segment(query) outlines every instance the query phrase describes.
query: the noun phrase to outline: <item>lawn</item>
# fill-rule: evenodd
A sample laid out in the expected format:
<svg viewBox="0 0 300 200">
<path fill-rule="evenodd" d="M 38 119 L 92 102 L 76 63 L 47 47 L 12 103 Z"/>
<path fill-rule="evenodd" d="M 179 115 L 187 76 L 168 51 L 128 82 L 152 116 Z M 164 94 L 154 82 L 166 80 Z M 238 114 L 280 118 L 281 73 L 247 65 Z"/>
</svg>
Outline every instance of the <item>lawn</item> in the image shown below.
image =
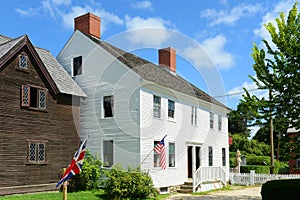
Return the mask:
<svg viewBox="0 0 300 200">
<path fill-rule="evenodd" d="M 1 200 L 62 200 L 63 198 L 63 194 L 58 192 L 48 192 L 50 193 L 46 193 L 26 194 L 12 195 L 8 196 L 0 197 Z M 102 200 L 106 199 L 104 195 L 104 191 L 102 190 L 101 190 L 93 192 L 94 191 L 84 191 L 80 192 L 68 193 L 68 200 Z M 149 199 L 150 200 L 160 200 L 164 199 L 170 195 L 158 195 L 158 197 Z"/>
</svg>

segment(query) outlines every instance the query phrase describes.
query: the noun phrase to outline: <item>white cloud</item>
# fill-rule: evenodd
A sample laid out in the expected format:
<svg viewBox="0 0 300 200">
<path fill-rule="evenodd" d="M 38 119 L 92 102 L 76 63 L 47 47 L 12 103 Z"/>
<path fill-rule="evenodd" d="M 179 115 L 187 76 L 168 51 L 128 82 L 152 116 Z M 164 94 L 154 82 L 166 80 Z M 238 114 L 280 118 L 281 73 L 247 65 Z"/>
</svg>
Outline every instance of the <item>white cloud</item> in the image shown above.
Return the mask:
<svg viewBox="0 0 300 200">
<path fill-rule="evenodd" d="M 142 1 L 134 2 L 130 5 L 134 8 L 141 9 L 145 9 L 152 10 L 153 8 L 153 6 L 151 2 L 146 0 L 147 1 Z"/>
<path fill-rule="evenodd" d="M 217 67 L 220 69 L 227 69 L 233 66 L 234 64 L 234 56 L 230 53 L 225 51 L 224 48 L 226 44 L 227 40 L 225 36 L 221 35 L 217 35 L 216 37 L 209 38 L 203 41 L 199 46 L 189 47 L 185 49 L 183 53 L 184 53 L 185 57 L 191 60 L 196 67 L 200 68 L 204 67 L 205 68 L 210 68 Z"/>
<path fill-rule="evenodd" d="M 27 10 L 18 8 L 14 10 L 20 14 L 24 16 L 30 16 L 45 15 L 49 16 L 56 21 L 61 24 L 62 27 L 69 29 L 73 29 L 74 18 L 88 12 L 94 13 L 96 15 L 101 17 L 101 32 L 105 31 L 106 27 L 111 23 L 119 25 L 123 25 L 124 21 L 116 15 L 103 9 L 100 4 L 95 2 L 92 0 L 88 1 L 89 5 L 85 4 L 81 6 L 73 6 L 71 0 L 43 0 L 38 8 L 28 8 Z"/>
<path fill-rule="evenodd" d="M 284 0 L 273 6 L 275 7 L 270 9 L 271 11 L 266 13 L 263 17 L 261 22 L 258 28 L 254 30 L 254 34 L 257 36 L 267 40 L 272 47 L 274 47 L 274 45 L 271 41 L 271 37 L 269 33 L 264 26 L 264 24 L 272 23 L 276 26 L 277 25 L 275 20 L 279 17 L 279 13 L 281 12 L 285 13 L 285 16 L 287 16 L 290 9 L 291 9 L 295 2 L 292 0 Z"/>
<path fill-rule="evenodd" d="M 173 25 L 168 21 L 166 21 L 161 18 L 148 18 L 136 17 L 132 18 L 126 15 L 125 20 L 125 25 L 128 32 L 128 39 L 134 44 L 139 44 L 147 46 L 159 46 L 170 37 L 170 34 L 167 29 L 169 28 L 173 28 Z"/>
<path fill-rule="evenodd" d="M 253 82 L 245 82 L 240 86 L 238 86 L 232 89 L 227 92 L 228 97 L 238 99 L 240 99 L 245 92 L 244 92 L 243 88 L 245 88 L 249 91 L 250 95 L 254 95 L 258 97 L 258 98 L 262 98 L 263 97 L 268 98 L 268 92 L 267 90 L 263 90 L 257 89 L 257 87 L 255 83 Z"/>
<path fill-rule="evenodd" d="M 223 10 L 210 9 L 206 9 L 204 10 L 200 13 L 201 17 L 211 20 L 210 26 L 211 25 L 212 26 L 222 24 L 230 25 L 234 25 L 240 18 L 250 16 L 260 11 L 262 8 L 260 4 L 253 5 L 249 4 L 241 4 L 241 5 L 234 7 L 229 11 Z"/>
</svg>

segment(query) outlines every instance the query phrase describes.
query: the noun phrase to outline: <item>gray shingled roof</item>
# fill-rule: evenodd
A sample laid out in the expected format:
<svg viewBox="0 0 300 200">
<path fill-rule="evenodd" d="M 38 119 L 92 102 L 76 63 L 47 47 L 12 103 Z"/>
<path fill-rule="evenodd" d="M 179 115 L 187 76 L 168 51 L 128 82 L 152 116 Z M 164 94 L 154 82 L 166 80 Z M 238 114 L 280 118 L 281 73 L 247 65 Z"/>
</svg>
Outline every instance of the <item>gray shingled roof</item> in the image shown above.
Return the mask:
<svg viewBox="0 0 300 200">
<path fill-rule="evenodd" d="M 120 61 L 126 65 L 134 71 L 144 79 L 163 86 L 171 89 L 205 101 L 222 107 L 228 109 L 225 105 L 221 103 L 203 91 L 187 81 L 183 78 L 177 74 L 173 74 L 162 67 L 154 64 L 150 62 L 131 53 L 126 52 L 112 45 L 107 43 L 87 34 L 83 33 L 89 38 L 108 52 Z"/>
<path fill-rule="evenodd" d="M 43 62 L 48 72 L 55 83 L 60 93 L 69 94 L 77 96 L 86 97 L 86 95 L 78 85 L 69 75 L 56 59 L 53 56 L 49 51 L 38 47 L 34 47 L 39 56 Z M 0 58 L 3 56 L 23 38 L 24 36 L 14 39 L 9 38 L 5 36 L 0 35 Z"/>
</svg>

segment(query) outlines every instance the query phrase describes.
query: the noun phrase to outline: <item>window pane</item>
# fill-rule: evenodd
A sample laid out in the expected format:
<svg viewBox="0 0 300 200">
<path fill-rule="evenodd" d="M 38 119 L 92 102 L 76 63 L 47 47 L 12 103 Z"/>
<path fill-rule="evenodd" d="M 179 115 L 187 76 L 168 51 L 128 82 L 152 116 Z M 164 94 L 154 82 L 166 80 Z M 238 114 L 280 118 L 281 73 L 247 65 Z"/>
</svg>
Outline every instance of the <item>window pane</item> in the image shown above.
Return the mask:
<svg viewBox="0 0 300 200">
<path fill-rule="evenodd" d="M 219 115 L 218 118 L 218 130 L 221 130 L 222 128 L 222 116 Z"/>
<path fill-rule="evenodd" d="M 113 164 L 113 141 L 103 141 L 103 159 L 104 163 L 106 163 L 110 168 Z"/>
<path fill-rule="evenodd" d="M 37 94 L 38 95 L 37 93 L 38 89 L 33 87 L 28 88 L 30 89 L 30 107 L 34 108 L 38 108 L 38 101 L 37 96 L 38 98 Z"/>
<path fill-rule="evenodd" d="M 161 116 L 161 98 L 157 96 L 154 95 L 153 98 L 153 116 L 156 117 L 160 118 Z"/>
<path fill-rule="evenodd" d="M 82 56 L 78 56 L 80 57 L 73 58 L 73 76 L 81 75 L 82 73 Z"/>
<path fill-rule="evenodd" d="M 20 55 L 19 60 L 19 68 L 26 69 L 27 69 L 27 57 L 24 55 Z"/>
<path fill-rule="evenodd" d="M 38 143 L 38 161 L 45 161 L 45 144 L 40 143 L 39 145 Z"/>
<path fill-rule="evenodd" d="M 213 129 L 214 125 L 214 115 L 211 111 L 210 113 L 210 128 Z"/>
<path fill-rule="evenodd" d="M 225 148 L 222 148 L 222 165 L 225 166 L 226 166 L 226 152 Z"/>
<path fill-rule="evenodd" d="M 39 90 L 39 108 L 42 109 L 46 109 L 46 91 L 44 90 Z"/>
<path fill-rule="evenodd" d="M 173 118 L 174 118 L 175 106 L 175 102 L 171 100 L 168 100 L 168 117 Z"/>
<path fill-rule="evenodd" d="M 175 167 L 175 143 L 169 143 L 169 167 Z"/>
<path fill-rule="evenodd" d="M 29 161 L 36 161 L 36 144 L 34 143 L 29 143 Z"/>
<path fill-rule="evenodd" d="M 213 150 L 211 146 L 209 148 L 209 166 L 213 166 Z"/>
<path fill-rule="evenodd" d="M 22 106 L 29 106 L 29 86 L 25 85 L 22 85 Z"/>
<path fill-rule="evenodd" d="M 113 96 L 107 96 L 103 97 L 103 103 L 104 115 L 105 119 L 107 117 L 113 117 Z"/>
</svg>

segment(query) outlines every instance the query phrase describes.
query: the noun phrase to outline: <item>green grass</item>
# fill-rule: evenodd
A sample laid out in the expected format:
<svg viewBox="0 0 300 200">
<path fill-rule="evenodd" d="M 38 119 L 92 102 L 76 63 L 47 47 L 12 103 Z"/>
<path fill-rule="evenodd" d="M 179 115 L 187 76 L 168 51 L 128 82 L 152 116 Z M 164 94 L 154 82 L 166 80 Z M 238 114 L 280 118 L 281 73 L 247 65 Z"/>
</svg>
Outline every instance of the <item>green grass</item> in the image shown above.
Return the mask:
<svg viewBox="0 0 300 200">
<path fill-rule="evenodd" d="M 47 192 L 49 193 L 44 193 L 26 194 L 10 195 L 8 196 L 0 197 L 1 200 L 62 200 L 64 195 L 60 192 Z M 106 199 L 104 195 L 104 191 L 102 190 L 101 190 L 93 192 L 94 191 L 84 191 L 80 192 L 68 193 L 68 200 L 102 200 Z M 156 197 L 150 198 L 147 200 L 162 200 L 170 196 L 171 195 L 159 195 Z"/>
<path fill-rule="evenodd" d="M 12 195 L 8 196 L 0 197 L 1 200 L 62 200 L 63 198 L 63 194 L 59 192 L 50 192 L 48 193 L 44 193 L 28 194 Z M 100 190 L 101 191 L 94 192 L 90 191 L 76 192 L 72 193 L 68 193 L 68 200 L 100 200 L 105 198 L 103 196 L 104 192 Z"/>
</svg>

